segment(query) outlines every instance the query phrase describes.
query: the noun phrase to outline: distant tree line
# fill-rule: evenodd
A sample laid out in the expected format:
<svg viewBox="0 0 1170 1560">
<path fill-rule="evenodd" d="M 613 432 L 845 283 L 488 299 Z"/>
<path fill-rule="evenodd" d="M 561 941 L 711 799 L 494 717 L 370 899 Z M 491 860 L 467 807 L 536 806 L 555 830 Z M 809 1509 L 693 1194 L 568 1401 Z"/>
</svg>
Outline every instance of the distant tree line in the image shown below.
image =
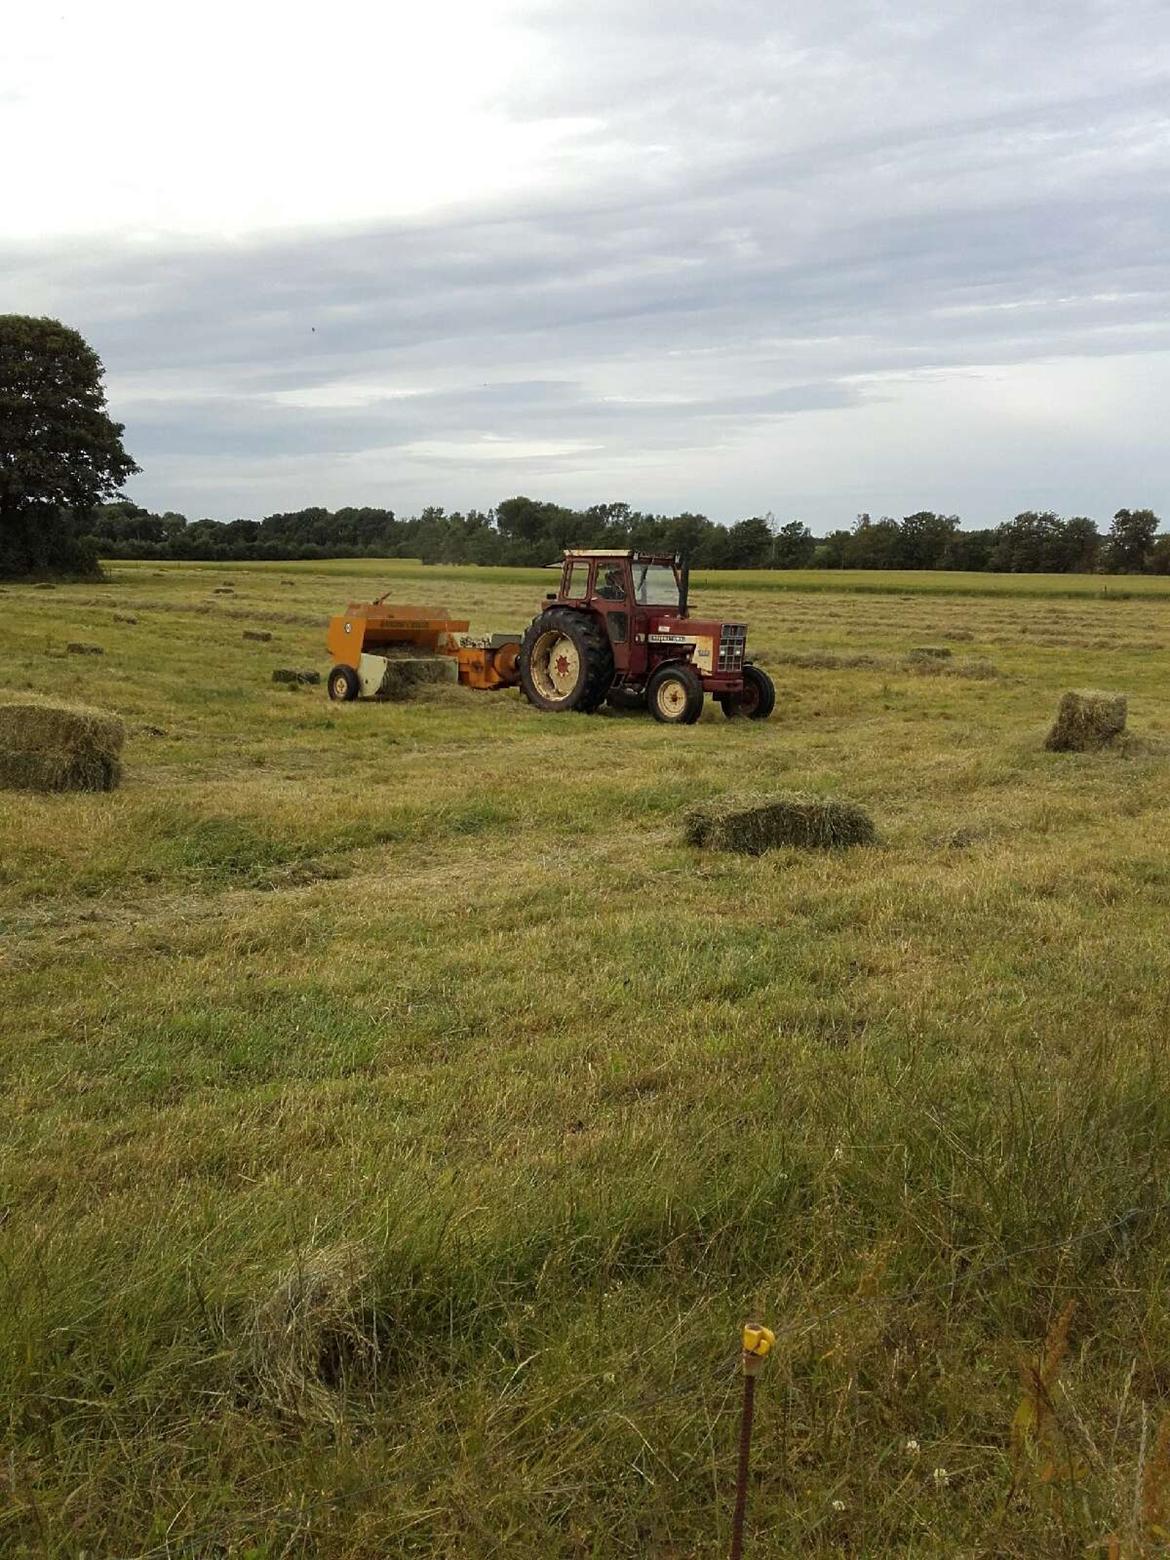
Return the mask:
<svg viewBox="0 0 1170 1560">
<path fill-rule="evenodd" d="M 436 563 L 539 565 L 555 561 L 567 545 L 614 546 L 680 553 L 700 568 L 938 569 L 1008 572 L 1170 572 L 1170 535 L 1159 535 L 1159 519 L 1150 509 L 1120 509 L 1105 536 L 1089 518 L 1026 511 L 992 529 L 963 531 L 957 516 L 921 511 L 899 519 L 859 515 L 854 525 L 818 538 L 799 520 L 780 525 L 758 515 L 725 527 L 700 514 L 652 515 L 618 502 L 576 509 L 517 495 L 488 511 L 447 512 L 433 507 L 403 520 L 384 508 L 312 508 L 223 523 L 170 512 L 156 514 L 119 496 L 125 482 L 140 469 L 122 446 L 123 427 L 108 416 L 100 358 L 77 332 L 52 319 L 0 314 L 0 577 L 17 578 L 46 574 L 81 576 L 98 572 L 100 558 L 234 561 L 400 556 Z"/>
<path fill-rule="evenodd" d="M 156 514 L 123 499 L 97 507 L 88 528 L 96 551 L 107 558 L 248 561 L 352 557 L 411 557 L 433 564 L 540 565 L 555 561 L 567 545 L 623 546 L 683 553 L 695 567 L 953 570 L 1024 573 L 1170 573 L 1170 534 L 1159 535 L 1160 518 L 1150 509 L 1119 509 L 1105 534 L 1088 518 L 1027 510 L 991 529 L 962 530 L 958 516 L 922 511 L 901 518 L 858 516 L 853 526 L 818 538 L 800 520 L 777 525 L 768 517 L 752 517 L 727 527 L 696 513 L 653 515 L 618 502 L 577 509 L 520 496 L 505 500 L 492 511 L 449 512 L 433 507 L 405 519 L 383 508 L 306 509 L 272 514 L 260 520 L 189 520 L 175 512 Z"/>
</svg>

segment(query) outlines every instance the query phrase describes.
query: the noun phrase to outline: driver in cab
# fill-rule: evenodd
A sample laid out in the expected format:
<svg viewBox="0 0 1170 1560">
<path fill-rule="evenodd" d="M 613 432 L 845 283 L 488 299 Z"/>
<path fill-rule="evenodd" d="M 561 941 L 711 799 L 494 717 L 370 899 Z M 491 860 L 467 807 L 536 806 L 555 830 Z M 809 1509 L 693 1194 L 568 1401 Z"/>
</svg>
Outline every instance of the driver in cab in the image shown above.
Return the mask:
<svg viewBox="0 0 1170 1560">
<path fill-rule="evenodd" d="M 620 567 L 615 566 L 607 569 L 604 576 L 598 583 L 596 593 L 600 598 L 608 600 L 624 600 L 626 594 L 623 573 Z"/>
</svg>

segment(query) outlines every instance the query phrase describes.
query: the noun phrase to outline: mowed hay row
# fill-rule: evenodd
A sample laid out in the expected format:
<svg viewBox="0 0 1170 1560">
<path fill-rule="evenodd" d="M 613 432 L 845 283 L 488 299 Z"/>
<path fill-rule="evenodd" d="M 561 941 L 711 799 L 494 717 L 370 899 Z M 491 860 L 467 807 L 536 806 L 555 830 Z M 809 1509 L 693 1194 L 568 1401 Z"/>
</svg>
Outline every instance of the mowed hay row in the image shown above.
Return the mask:
<svg viewBox="0 0 1170 1560">
<path fill-rule="evenodd" d="M 684 816 L 684 837 L 690 845 L 754 855 L 785 846 L 812 849 L 829 849 L 875 843 L 878 837 L 872 819 L 863 807 L 848 801 L 796 793 L 762 797 L 727 797 L 693 805 Z"/>
<path fill-rule="evenodd" d="M 1048 751 L 1090 752 L 1100 750 L 1116 740 L 1125 730 L 1127 718 L 1127 700 L 1125 695 L 1100 691 L 1071 691 L 1064 694 L 1060 703 L 1056 720 L 1046 738 L 1045 746 Z"/>
<path fill-rule="evenodd" d="M 122 720 L 113 713 L 85 707 L 22 699 L 0 704 L 0 787 L 45 792 L 76 791 L 110 791 L 121 779 L 120 757 L 126 732 Z"/>
</svg>

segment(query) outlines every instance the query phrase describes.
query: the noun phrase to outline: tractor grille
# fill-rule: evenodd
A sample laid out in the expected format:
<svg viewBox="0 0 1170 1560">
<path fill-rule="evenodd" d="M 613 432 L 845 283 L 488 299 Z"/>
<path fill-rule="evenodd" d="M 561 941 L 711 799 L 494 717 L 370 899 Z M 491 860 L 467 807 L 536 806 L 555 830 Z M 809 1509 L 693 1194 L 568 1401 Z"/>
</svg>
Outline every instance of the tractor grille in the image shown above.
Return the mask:
<svg viewBox="0 0 1170 1560">
<path fill-rule="evenodd" d="M 747 630 L 744 624 L 724 624 L 721 632 L 718 667 L 719 672 L 737 672 L 742 670 L 745 654 Z"/>
</svg>

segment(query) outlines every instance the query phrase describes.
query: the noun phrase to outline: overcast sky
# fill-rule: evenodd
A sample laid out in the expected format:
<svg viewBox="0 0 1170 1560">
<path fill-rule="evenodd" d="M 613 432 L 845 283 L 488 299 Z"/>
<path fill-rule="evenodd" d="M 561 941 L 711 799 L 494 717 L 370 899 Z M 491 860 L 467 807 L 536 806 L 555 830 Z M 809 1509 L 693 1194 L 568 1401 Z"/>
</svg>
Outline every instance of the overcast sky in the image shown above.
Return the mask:
<svg viewBox="0 0 1170 1560">
<path fill-rule="evenodd" d="M 0 74 L 0 311 L 53 314 L 80 329 L 104 358 L 111 406 L 143 471 L 129 493 L 150 507 L 225 518 L 317 504 L 488 506 L 517 491 L 580 505 L 617 498 L 654 510 L 700 509 L 725 522 L 764 511 L 821 528 L 929 506 L 986 525 L 1033 506 L 1107 519 L 1119 505 L 1170 508 L 1170 5 L 1166 0 L 576 0 L 203 1 L 198 7 L 139 0 L 15 0 L 5 15 Z"/>
</svg>

